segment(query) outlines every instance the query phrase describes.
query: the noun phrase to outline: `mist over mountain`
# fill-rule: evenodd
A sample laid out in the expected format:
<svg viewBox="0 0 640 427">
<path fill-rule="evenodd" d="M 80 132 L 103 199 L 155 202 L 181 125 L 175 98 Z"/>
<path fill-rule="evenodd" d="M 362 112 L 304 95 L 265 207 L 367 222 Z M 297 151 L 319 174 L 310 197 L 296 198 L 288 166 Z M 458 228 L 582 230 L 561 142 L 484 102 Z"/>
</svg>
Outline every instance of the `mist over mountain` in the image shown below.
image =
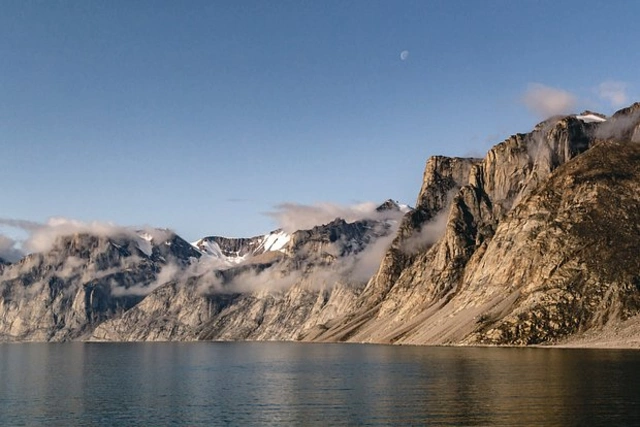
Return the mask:
<svg viewBox="0 0 640 427">
<path fill-rule="evenodd" d="M 206 236 L 191 244 L 168 230 L 135 230 L 112 226 L 60 221 L 49 224 L 23 224 L 33 231 L 27 245 L 31 253 L 18 259 L 12 242 L 0 242 L 0 341 L 108 340 L 113 341 L 194 340 L 275 340 L 342 341 L 408 344 L 521 345 L 538 344 L 640 346 L 640 129 L 640 102 L 607 117 L 589 110 L 577 115 L 555 116 L 538 124 L 530 133 L 513 135 L 492 148 L 484 158 L 431 157 L 427 162 L 414 208 L 391 201 L 345 208 L 332 205 L 280 205 L 271 214 L 283 227 L 268 234 L 246 238 Z"/>
</svg>

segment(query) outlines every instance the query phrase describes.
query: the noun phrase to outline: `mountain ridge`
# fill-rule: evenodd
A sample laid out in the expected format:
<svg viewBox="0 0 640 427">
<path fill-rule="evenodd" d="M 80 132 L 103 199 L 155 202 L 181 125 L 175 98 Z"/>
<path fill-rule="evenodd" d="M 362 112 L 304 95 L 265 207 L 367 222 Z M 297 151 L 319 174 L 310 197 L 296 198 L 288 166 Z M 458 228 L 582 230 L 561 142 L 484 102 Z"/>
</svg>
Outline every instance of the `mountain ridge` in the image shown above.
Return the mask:
<svg viewBox="0 0 640 427">
<path fill-rule="evenodd" d="M 0 338 L 7 340 L 54 340 L 87 339 L 99 341 L 178 340 L 298 340 L 444 345 L 583 345 L 640 346 L 640 327 L 635 328 L 634 318 L 640 320 L 640 266 L 637 256 L 640 238 L 640 143 L 640 102 L 605 117 L 592 112 L 552 118 L 537 124 L 531 132 L 513 135 L 491 148 L 483 159 L 434 156 L 428 158 L 414 209 L 407 210 L 391 200 L 381 204 L 376 215 L 351 222 L 339 219 L 305 230 L 286 233 L 280 230 L 245 240 L 211 236 L 190 244 L 179 239 L 153 243 L 145 252 L 139 243 L 116 242 L 90 241 L 65 247 L 59 260 L 52 251 L 28 259 L 49 259 L 34 270 L 28 260 L 5 266 L 0 277 Z M 63 270 L 73 273 L 70 277 L 51 273 Z M 70 288 L 74 297 L 64 299 Z"/>
</svg>

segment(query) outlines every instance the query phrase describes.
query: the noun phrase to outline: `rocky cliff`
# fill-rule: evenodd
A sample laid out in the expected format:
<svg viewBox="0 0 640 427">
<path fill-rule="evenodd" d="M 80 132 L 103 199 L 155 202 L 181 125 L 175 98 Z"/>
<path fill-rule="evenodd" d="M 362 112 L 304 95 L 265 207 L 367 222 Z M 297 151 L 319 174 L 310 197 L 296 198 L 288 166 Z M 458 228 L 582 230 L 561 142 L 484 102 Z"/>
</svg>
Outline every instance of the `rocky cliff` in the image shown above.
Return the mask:
<svg viewBox="0 0 640 427">
<path fill-rule="evenodd" d="M 5 340 L 289 340 L 370 342 L 415 344 L 512 345 L 553 344 L 640 346 L 640 195 L 640 102 L 606 118 L 588 111 L 580 115 L 550 118 L 525 134 L 515 134 L 492 148 L 483 159 L 432 157 L 427 162 L 415 208 L 404 213 L 393 201 L 384 202 L 371 217 L 349 223 L 342 219 L 290 234 L 279 230 L 267 235 L 246 239 L 207 237 L 191 246 L 176 236 L 159 240 L 83 235 L 65 236 L 47 253 L 32 254 L 16 263 L 0 266 L 0 337 Z"/>
<path fill-rule="evenodd" d="M 377 298 L 357 302 L 362 308 L 314 339 L 421 344 L 534 344 L 567 342 L 583 334 L 610 328 L 637 314 L 639 233 L 637 227 L 638 145 L 628 140 L 638 129 L 638 103 L 630 108 L 620 111 L 608 122 L 586 122 L 572 116 L 542 122 L 532 133 L 515 135 L 491 149 L 485 159 L 472 165 L 466 185 L 461 185 L 448 208 L 444 236 L 410 257 L 395 249 L 413 237 L 411 233 L 399 234 L 377 273 L 363 293 Z M 436 199 L 426 191 L 433 181 L 426 176 L 418 200 Z M 434 169 L 439 159 L 431 159 L 426 171 Z M 418 222 L 413 229 L 427 228 L 430 224 Z"/>
</svg>

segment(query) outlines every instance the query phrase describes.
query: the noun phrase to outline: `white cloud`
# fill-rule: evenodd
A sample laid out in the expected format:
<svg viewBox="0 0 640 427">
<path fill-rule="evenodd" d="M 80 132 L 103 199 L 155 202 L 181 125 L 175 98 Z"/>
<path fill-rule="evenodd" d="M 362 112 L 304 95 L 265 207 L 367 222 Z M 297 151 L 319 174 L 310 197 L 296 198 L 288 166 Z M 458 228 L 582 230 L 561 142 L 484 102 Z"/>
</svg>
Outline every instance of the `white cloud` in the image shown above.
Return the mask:
<svg viewBox="0 0 640 427">
<path fill-rule="evenodd" d="M 0 218 L 0 225 L 5 225 L 7 226 L 24 230 L 28 232 L 41 228 L 43 224 L 37 222 L 25 220 L 9 218 Z"/>
<path fill-rule="evenodd" d="M 402 251 L 408 254 L 413 254 L 425 249 L 429 246 L 437 242 L 444 234 L 447 226 L 449 209 L 444 209 L 428 222 L 422 226 L 420 230 L 416 232 L 404 241 L 401 247 Z"/>
<path fill-rule="evenodd" d="M 143 284 L 137 284 L 128 288 L 121 286 L 117 283 L 112 283 L 111 291 L 114 296 L 134 295 L 141 296 L 146 296 L 158 288 L 172 281 L 180 278 L 183 273 L 183 269 L 179 266 L 173 263 L 169 263 L 161 268 L 154 281 L 147 285 Z"/>
<path fill-rule="evenodd" d="M 567 114 L 571 113 L 575 108 L 577 101 L 576 97 L 571 93 L 561 89 L 551 87 L 538 83 L 529 84 L 529 86 L 522 99 L 522 101 L 528 109 L 541 118 L 545 119 L 554 115 Z"/>
<path fill-rule="evenodd" d="M 371 243 L 361 252 L 342 261 L 345 266 L 345 274 L 347 281 L 356 283 L 367 282 L 378 270 L 383 259 L 391 244 L 396 236 L 397 226 L 395 226 L 389 235 L 381 237 Z"/>
<path fill-rule="evenodd" d="M 29 253 L 42 252 L 48 251 L 59 237 L 83 233 L 99 236 L 107 236 L 111 237 L 120 236 L 126 236 L 136 240 L 143 240 L 140 236 L 137 230 L 143 231 L 157 241 L 165 240 L 172 232 L 165 230 L 160 230 L 149 227 L 136 228 L 117 225 L 112 223 L 95 221 L 90 222 L 86 222 L 60 217 L 55 217 L 50 219 L 45 223 L 40 223 L 16 219 L 0 218 L 0 225 L 5 225 L 12 227 L 19 228 L 29 233 L 29 235 L 22 245 L 23 250 Z"/>
<path fill-rule="evenodd" d="M 287 232 L 294 232 L 300 230 L 307 230 L 319 225 L 324 225 L 338 218 L 342 219 L 349 223 L 366 219 L 377 219 L 398 218 L 403 214 L 399 212 L 386 211 L 380 212 L 376 211 L 378 204 L 371 202 L 357 204 L 348 206 L 331 203 L 320 203 L 312 205 L 307 205 L 295 203 L 284 203 L 277 205 L 273 211 L 265 213 L 276 221 L 281 229 Z"/>
<path fill-rule="evenodd" d="M 606 81 L 597 86 L 596 91 L 599 97 L 608 102 L 614 108 L 622 107 L 628 103 L 628 99 L 627 90 L 628 86 L 625 82 L 615 81 Z"/>
<path fill-rule="evenodd" d="M 604 122 L 599 126 L 596 132 L 596 137 L 603 139 L 619 139 L 627 140 L 629 139 L 633 142 L 640 142 L 640 110 L 638 110 L 626 115 L 619 116 L 615 116 Z"/>
</svg>

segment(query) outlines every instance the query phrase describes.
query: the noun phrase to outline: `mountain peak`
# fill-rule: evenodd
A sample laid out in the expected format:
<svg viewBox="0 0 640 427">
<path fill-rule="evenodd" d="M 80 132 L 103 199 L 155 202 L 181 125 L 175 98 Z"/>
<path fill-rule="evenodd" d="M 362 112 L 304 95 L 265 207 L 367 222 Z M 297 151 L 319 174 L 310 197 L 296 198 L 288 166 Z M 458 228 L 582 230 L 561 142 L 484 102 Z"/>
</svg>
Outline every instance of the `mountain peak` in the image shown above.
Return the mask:
<svg viewBox="0 0 640 427">
<path fill-rule="evenodd" d="M 399 202 L 392 199 L 388 199 L 376 208 L 376 212 L 394 211 L 395 212 L 406 212 L 412 209 L 408 205 L 400 204 Z"/>
</svg>

